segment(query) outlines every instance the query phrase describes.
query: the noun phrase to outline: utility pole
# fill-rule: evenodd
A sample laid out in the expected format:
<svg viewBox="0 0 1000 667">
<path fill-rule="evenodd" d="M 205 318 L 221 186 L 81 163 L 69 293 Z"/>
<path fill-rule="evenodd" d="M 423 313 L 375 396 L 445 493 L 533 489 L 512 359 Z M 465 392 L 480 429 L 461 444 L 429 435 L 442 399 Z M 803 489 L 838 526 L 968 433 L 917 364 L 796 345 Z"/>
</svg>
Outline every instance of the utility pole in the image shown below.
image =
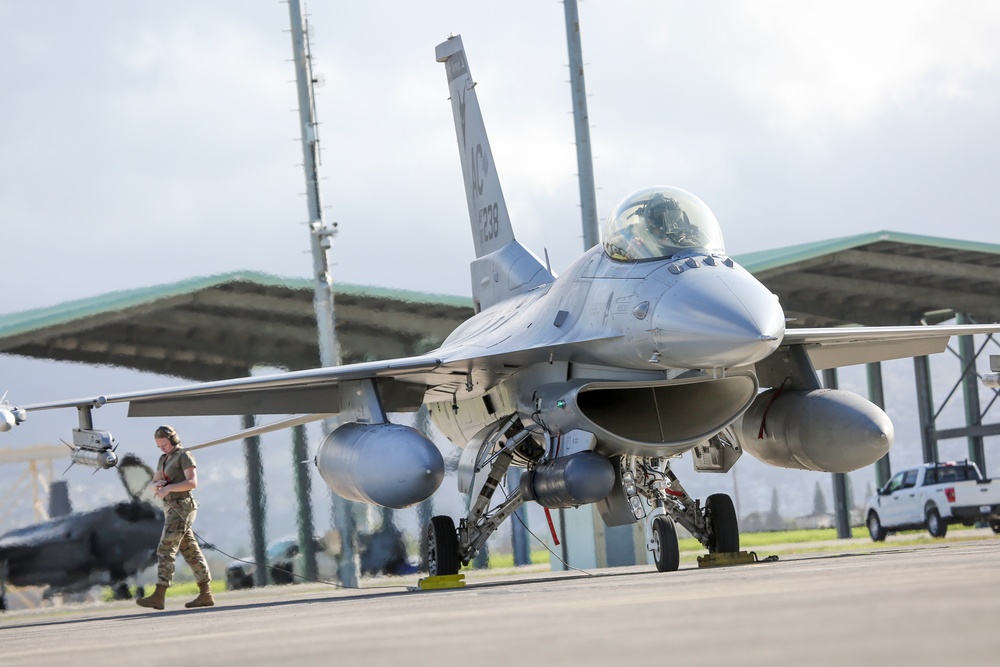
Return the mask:
<svg viewBox="0 0 1000 667">
<path fill-rule="evenodd" d="M 324 223 L 319 186 L 319 141 L 313 90 L 314 79 L 311 67 L 311 57 L 299 0 L 288 0 L 296 76 L 303 157 L 311 247 L 313 260 L 314 300 L 318 331 L 318 343 L 321 366 L 340 366 L 340 351 L 336 336 L 333 288 L 328 254 L 336 228 L 336 222 L 331 228 Z M 341 550 L 339 577 L 345 587 L 357 587 L 359 567 L 355 548 L 356 532 L 348 501 L 332 493 L 334 521 L 340 532 Z M 324 436 L 328 434 L 336 427 L 336 419 L 323 421 Z M 300 544 L 300 549 L 312 551 L 312 540 L 310 535 L 306 545 Z"/>
<path fill-rule="evenodd" d="M 593 167 L 582 53 L 578 9 L 576 0 L 564 0 L 565 15 L 573 107 L 583 234 L 584 250 L 588 250 L 600 242 L 597 213 Z"/>
</svg>

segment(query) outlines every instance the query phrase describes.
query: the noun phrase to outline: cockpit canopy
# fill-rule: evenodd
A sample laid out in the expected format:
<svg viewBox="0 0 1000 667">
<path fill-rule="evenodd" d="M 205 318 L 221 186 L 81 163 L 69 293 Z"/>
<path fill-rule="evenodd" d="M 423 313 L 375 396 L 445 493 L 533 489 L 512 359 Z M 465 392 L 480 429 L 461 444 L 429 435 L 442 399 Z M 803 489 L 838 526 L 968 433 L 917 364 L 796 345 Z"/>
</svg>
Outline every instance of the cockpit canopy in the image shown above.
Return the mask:
<svg viewBox="0 0 1000 667">
<path fill-rule="evenodd" d="M 635 192 L 619 203 L 606 222 L 603 233 L 605 251 L 615 260 L 632 261 L 671 257 L 681 253 L 687 254 L 694 252 L 723 254 L 724 246 L 720 227 L 714 215 L 707 205 L 691 193 L 675 187 L 657 186 Z"/>
</svg>

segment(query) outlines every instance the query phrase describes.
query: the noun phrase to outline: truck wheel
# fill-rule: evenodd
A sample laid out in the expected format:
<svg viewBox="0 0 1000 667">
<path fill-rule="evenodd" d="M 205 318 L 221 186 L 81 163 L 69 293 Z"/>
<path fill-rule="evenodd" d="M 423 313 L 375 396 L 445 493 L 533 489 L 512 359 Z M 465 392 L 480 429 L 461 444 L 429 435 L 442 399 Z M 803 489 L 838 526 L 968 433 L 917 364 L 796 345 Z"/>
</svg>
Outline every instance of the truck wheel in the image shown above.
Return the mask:
<svg viewBox="0 0 1000 667">
<path fill-rule="evenodd" d="M 942 520 L 938 511 L 936 508 L 932 508 L 927 511 L 926 518 L 926 525 L 929 532 L 932 537 L 941 538 L 945 537 L 948 527 L 947 523 Z"/>
<path fill-rule="evenodd" d="M 1000 534 L 1000 520 L 994 520 L 990 522 L 990 526 L 994 533 L 999 534 Z"/>
<path fill-rule="evenodd" d="M 868 517 L 867 524 L 871 538 L 875 542 L 880 542 L 885 540 L 887 534 L 887 530 L 882 525 L 876 512 L 871 512 Z"/>
</svg>

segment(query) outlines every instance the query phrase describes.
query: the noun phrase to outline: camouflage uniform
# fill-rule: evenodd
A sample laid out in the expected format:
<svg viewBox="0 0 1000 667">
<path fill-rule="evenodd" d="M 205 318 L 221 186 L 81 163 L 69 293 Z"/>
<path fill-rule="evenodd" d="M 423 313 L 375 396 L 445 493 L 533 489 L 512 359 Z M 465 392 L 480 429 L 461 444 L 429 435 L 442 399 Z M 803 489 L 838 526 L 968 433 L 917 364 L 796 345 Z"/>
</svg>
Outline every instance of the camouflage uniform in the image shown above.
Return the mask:
<svg viewBox="0 0 1000 667">
<path fill-rule="evenodd" d="M 198 583 L 211 581 L 210 571 L 192 530 L 198 506 L 190 491 L 169 493 L 164 500 L 165 518 L 164 528 L 157 551 L 159 565 L 157 584 L 167 586 L 171 584 L 178 550 L 191 568 Z M 184 470 L 196 466 L 193 456 L 178 445 L 173 451 L 160 457 L 158 468 L 169 485 L 185 480 Z"/>
</svg>

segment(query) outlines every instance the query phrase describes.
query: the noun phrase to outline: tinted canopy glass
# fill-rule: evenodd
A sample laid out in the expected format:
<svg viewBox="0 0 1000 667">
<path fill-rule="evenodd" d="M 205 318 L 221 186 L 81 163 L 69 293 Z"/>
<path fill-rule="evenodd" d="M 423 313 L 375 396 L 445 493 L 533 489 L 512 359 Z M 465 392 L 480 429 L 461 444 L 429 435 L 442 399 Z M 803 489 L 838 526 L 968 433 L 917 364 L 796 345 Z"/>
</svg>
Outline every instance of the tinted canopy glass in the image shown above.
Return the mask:
<svg viewBox="0 0 1000 667">
<path fill-rule="evenodd" d="M 614 259 L 626 261 L 671 257 L 681 253 L 690 254 L 697 252 L 723 254 L 724 246 L 718 221 L 706 204 L 692 194 L 681 189 L 667 186 L 659 186 L 638 191 L 627 197 L 616 207 L 605 224 L 603 235 L 605 251 Z"/>
</svg>

